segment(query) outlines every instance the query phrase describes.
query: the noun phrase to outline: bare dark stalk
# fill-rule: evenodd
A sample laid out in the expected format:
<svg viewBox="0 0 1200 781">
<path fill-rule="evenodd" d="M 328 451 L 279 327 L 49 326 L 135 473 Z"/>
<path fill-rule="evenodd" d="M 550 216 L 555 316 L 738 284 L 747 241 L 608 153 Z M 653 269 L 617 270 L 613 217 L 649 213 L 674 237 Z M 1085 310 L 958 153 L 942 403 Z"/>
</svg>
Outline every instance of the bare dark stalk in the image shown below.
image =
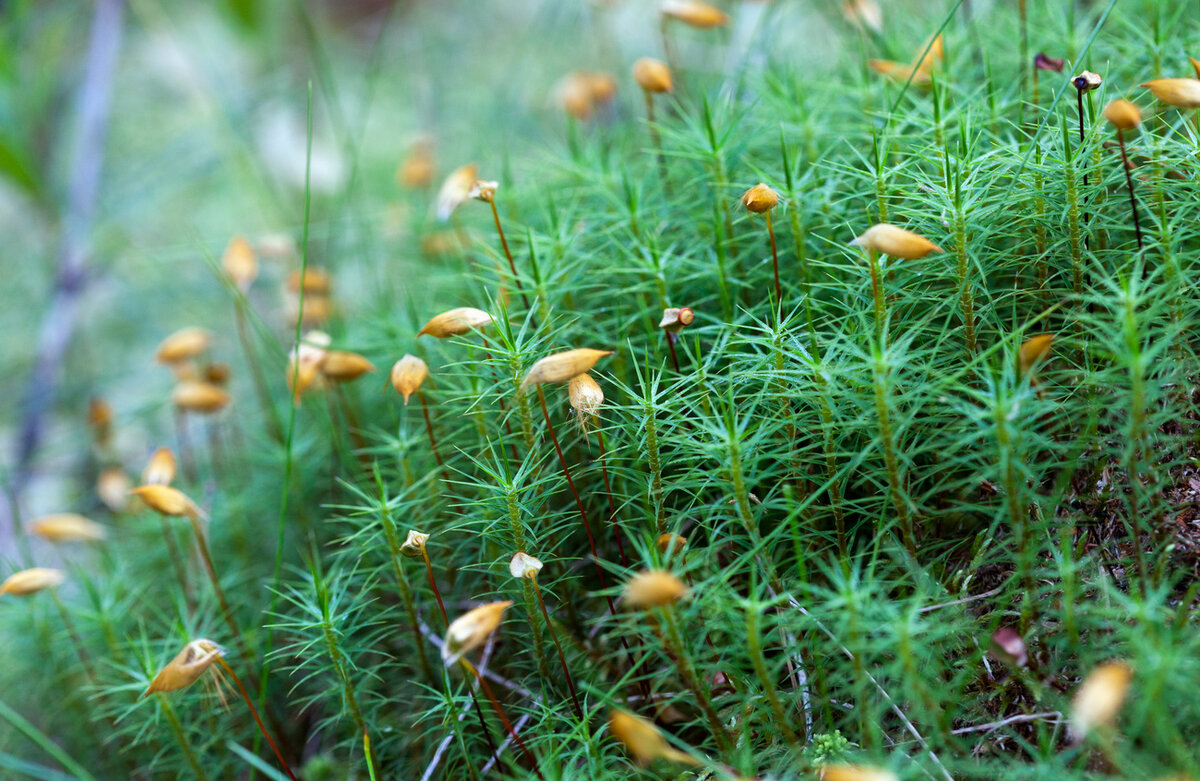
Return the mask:
<svg viewBox="0 0 1200 781">
<path fill-rule="evenodd" d="M 198 548 L 215 594 L 217 598 L 224 618 L 238 642 L 244 658 L 253 658 L 242 632 L 234 618 L 231 608 L 217 576 L 200 518 L 194 514 L 190 514 L 188 518 L 192 525 Z"/>
<path fill-rule="evenodd" d="M 556 631 L 553 626 L 535 576 L 530 579 L 545 621 L 557 650 L 561 667 L 567 682 L 574 709 L 579 720 L 583 721 L 584 717 L 583 710 L 579 702 L 575 685 L 566 663 L 565 656 Z"/>
<path fill-rule="evenodd" d="M 1082 154 L 1082 147 L 1085 140 L 1085 134 L 1083 100 L 1083 95 L 1088 90 L 1087 79 L 1081 76 L 1075 79 L 1073 83 L 1077 90 L 1077 104 L 1079 124 L 1079 133 L 1081 160 L 1085 159 Z M 1083 187 L 1088 187 L 1089 181 L 1088 174 L 1085 166 L 1082 177 Z"/>
<path fill-rule="evenodd" d="M 448 628 L 449 624 L 448 617 L 440 592 L 435 579 L 430 558 L 424 546 L 422 544 L 421 549 L 422 556 L 426 567 L 427 577 L 434 594 L 444 621 L 444 625 Z"/>
<path fill-rule="evenodd" d="M 173 532 L 170 528 L 166 518 L 159 516 L 166 547 L 178 582 L 189 610 L 194 608 L 187 582 L 186 569 Z"/>
<path fill-rule="evenodd" d="M 513 726 L 486 680 L 468 660 L 463 658 L 458 661 L 464 668 L 473 675 L 488 698 L 495 712 L 513 740 L 521 750 L 536 776 L 543 781 L 544 777 L 539 770 L 537 760 L 520 737 Z"/>
<path fill-rule="evenodd" d="M 568 484 L 576 503 L 587 537 L 594 564 L 599 577 L 600 584 L 603 589 L 607 589 L 607 583 L 596 546 L 584 506 L 577 490 L 548 412 L 543 390 L 539 383 L 537 391 L 541 407 L 554 447 Z M 615 613 L 615 606 L 611 595 L 605 594 L 611 612 Z"/>
<path fill-rule="evenodd" d="M 681 373 L 680 364 L 679 364 L 675 347 L 676 334 L 666 330 L 665 334 L 667 342 L 669 353 L 676 374 Z"/>
<path fill-rule="evenodd" d="M 606 448 L 602 431 L 598 427 L 596 431 L 599 447 L 599 453 L 601 469 L 610 513 L 609 523 L 616 541 L 622 566 L 629 567 L 623 540 L 624 533 L 617 521 L 617 513 L 613 497 L 613 493 L 606 464 Z"/>
<path fill-rule="evenodd" d="M 296 777 L 287 762 L 282 755 L 262 721 L 242 682 L 228 663 L 218 655 L 217 662 L 227 674 L 231 676 L 250 711 L 262 734 L 270 746 L 278 760 L 283 767 L 289 778 L 296 781 Z"/>
<path fill-rule="evenodd" d="M 431 448 L 436 461 L 439 466 L 443 466 L 444 463 L 439 451 L 436 438 L 426 403 L 422 392 L 418 389 L 416 394 L 420 403 L 428 436 L 431 444 Z"/>
<path fill-rule="evenodd" d="M 592 532 L 582 502 L 576 489 L 552 422 L 548 414 L 547 406 L 542 388 L 538 384 L 538 394 L 541 407 L 558 457 L 571 490 L 575 498 L 582 522 L 586 531 L 593 560 L 602 588 L 607 590 L 607 581 L 602 568 Z M 605 597 L 611 614 L 616 615 L 615 604 L 612 596 L 606 593 Z M 632 657 L 632 653 L 623 634 L 620 641 L 624 650 Z M 645 693 L 649 693 L 645 683 L 639 680 L 639 687 Z M 618 530 L 618 544 L 623 548 Z M 634 664 L 635 669 L 640 662 Z"/>
<path fill-rule="evenodd" d="M 1132 214 L 1137 240 L 1139 251 L 1143 250 L 1143 241 L 1136 201 L 1134 194 L 1131 166 L 1128 158 L 1122 130 L 1118 128 L 1117 133 L 1118 143 L 1121 154 L 1122 164 L 1126 178 Z"/>
<path fill-rule="evenodd" d="M 510 266 L 514 281 L 521 296 L 526 309 L 530 308 L 529 301 L 524 291 L 516 269 L 514 260 L 504 233 L 495 203 L 494 197 L 488 199 L 502 246 Z"/>
</svg>

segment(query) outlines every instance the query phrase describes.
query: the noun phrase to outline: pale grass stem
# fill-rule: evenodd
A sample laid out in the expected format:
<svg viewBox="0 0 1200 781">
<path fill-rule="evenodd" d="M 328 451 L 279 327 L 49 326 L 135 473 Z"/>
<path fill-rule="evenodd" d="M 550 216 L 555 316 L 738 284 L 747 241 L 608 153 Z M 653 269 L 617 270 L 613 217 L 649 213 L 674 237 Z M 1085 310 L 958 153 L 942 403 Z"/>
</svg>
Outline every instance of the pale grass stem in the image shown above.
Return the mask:
<svg viewBox="0 0 1200 781">
<path fill-rule="evenodd" d="M 772 221 L 771 211 L 769 209 L 765 214 L 766 226 L 771 245 L 773 266 L 776 310 L 777 324 L 782 320 L 782 315 L 783 305 L 778 256 L 776 239 Z"/>
<path fill-rule="evenodd" d="M 886 312 L 880 273 L 878 254 L 875 249 L 868 249 L 868 260 L 871 276 L 874 311 L 876 339 L 881 339 L 886 319 Z"/>
</svg>

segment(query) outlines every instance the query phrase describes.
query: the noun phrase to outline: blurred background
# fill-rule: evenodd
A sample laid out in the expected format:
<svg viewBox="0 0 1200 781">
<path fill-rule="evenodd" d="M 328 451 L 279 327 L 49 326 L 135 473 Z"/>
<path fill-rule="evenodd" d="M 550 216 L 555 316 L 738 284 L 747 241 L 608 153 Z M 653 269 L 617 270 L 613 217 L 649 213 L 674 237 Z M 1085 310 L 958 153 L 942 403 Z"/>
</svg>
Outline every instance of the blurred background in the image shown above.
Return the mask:
<svg viewBox="0 0 1200 781">
<path fill-rule="evenodd" d="M 585 0 L 263 2 L 258 0 L 42 2 L 4 2 L 0 22 L 0 231 L 5 237 L 0 305 L 0 469 L 9 497 L 18 486 L 26 518 L 63 506 L 88 507 L 76 493 L 94 477 L 77 474 L 90 399 L 104 398 L 119 422 L 117 450 L 139 461 L 170 423 L 170 375 L 152 364 L 156 342 L 184 325 L 208 327 L 218 334 L 214 352 L 223 361 L 240 357 L 230 329 L 234 299 L 218 271 L 222 250 L 234 235 L 245 236 L 259 253 L 261 278 L 249 296 L 280 348 L 261 360 L 281 365 L 291 340 L 284 280 L 295 269 L 303 219 L 307 96 L 312 90 L 311 263 L 338 271 L 334 336 L 346 318 L 369 311 L 378 318 L 412 292 L 457 281 L 432 272 L 439 238 L 430 216 L 431 195 L 446 172 L 469 161 L 481 164 L 480 175 L 511 185 L 533 172 L 568 142 L 568 118 L 560 105 L 565 75 L 578 70 L 611 73 L 619 93 L 582 131 L 603 138 L 606 126 L 643 108 L 628 67 L 637 56 L 662 56 L 656 3 Z M 734 25 L 714 33 L 730 45 L 714 49 L 711 34 L 682 30 L 674 34 L 675 56 L 690 69 L 708 72 L 762 66 L 762 57 L 742 44 L 756 34 L 778 56 L 815 67 L 838 56 L 835 31 L 847 28 L 839 4 L 747 2 L 733 5 Z M 432 183 L 402 189 L 400 167 L 416 148 L 430 150 Z M 6 501 L 0 524 L 11 529 L 13 505 Z"/>
</svg>

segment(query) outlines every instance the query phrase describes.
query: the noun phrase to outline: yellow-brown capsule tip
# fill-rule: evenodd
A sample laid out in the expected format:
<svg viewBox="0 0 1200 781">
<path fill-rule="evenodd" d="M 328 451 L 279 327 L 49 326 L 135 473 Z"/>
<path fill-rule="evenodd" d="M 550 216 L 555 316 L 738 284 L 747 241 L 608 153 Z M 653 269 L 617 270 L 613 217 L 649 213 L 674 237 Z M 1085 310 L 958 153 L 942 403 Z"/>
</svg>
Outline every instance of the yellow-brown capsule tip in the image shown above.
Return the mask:
<svg viewBox="0 0 1200 781">
<path fill-rule="evenodd" d="M 159 363 L 172 364 L 193 358 L 204 352 L 208 348 L 210 341 L 210 333 L 203 328 L 189 327 L 178 330 L 167 337 L 161 342 L 156 351 L 156 359 Z"/>
<path fill-rule="evenodd" d="M 426 546 L 431 534 L 409 529 L 406 540 L 400 547 L 401 554 L 410 558 L 424 558 Z"/>
<path fill-rule="evenodd" d="M 698 760 L 685 753 L 672 748 L 664 736 L 652 722 L 622 709 L 615 709 L 610 712 L 609 731 L 639 764 L 646 765 L 658 759 L 664 759 L 694 766 L 699 764 Z"/>
<path fill-rule="evenodd" d="M 820 766 L 819 777 L 822 781 L 899 781 L 899 777 L 891 771 L 879 768 L 861 765 L 847 764 L 826 764 Z"/>
<path fill-rule="evenodd" d="M 1133 676 L 1133 669 L 1123 661 L 1104 663 L 1094 669 L 1085 679 L 1079 687 L 1072 702 L 1071 721 L 1071 733 L 1076 742 L 1081 741 L 1094 727 L 1111 725 L 1124 704 Z"/>
<path fill-rule="evenodd" d="M 177 460 L 172 450 L 166 447 L 160 447 L 152 454 L 145 467 L 142 474 L 142 484 L 151 484 L 167 485 L 172 482 L 177 472 Z"/>
<path fill-rule="evenodd" d="M 186 381 L 178 384 L 172 394 L 172 401 L 179 410 L 203 414 L 210 414 L 221 410 L 230 404 L 232 398 L 228 392 L 216 385 L 209 382 L 195 381 Z"/>
<path fill-rule="evenodd" d="M 196 505 L 182 492 L 170 486 L 153 484 L 141 486 L 131 489 L 130 493 L 141 498 L 144 503 L 154 511 L 166 516 L 188 516 L 198 513 Z"/>
<path fill-rule="evenodd" d="M 597 350 L 589 348 L 578 348 L 544 357 L 533 365 L 522 382 L 522 388 L 537 384 L 565 382 L 578 375 L 590 371 L 601 358 L 611 355 L 612 351 Z"/>
<path fill-rule="evenodd" d="M 362 355 L 356 353 L 344 351 L 328 351 L 320 365 L 321 372 L 328 379 L 341 382 L 353 381 L 368 373 L 376 371 L 374 365 Z"/>
<path fill-rule="evenodd" d="M 107 529 L 102 525 L 75 513 L 60 513 L 40 517 L 29 524 L 30 533 L 48 541 L 57 543 L 66 542 L 100 541 L 106 537 Z"/>
<path fill-rule="evenodd" d="M 682 536 L 669 533 L 664 533 L 657 538 L 656 545 L 661 554 L 666 555 L 669 553 L 676 554 L 680 553 L 685 549 L 687 542 L 686 538 Z"/>
<path fill-rule="evenodd" d="M 478 167 L 473 164 L 467 164 L 453 171 L 444 181 L 436 197 L 436 215 L 438 220 L 443 222 L 448 220 L 457 207 L 467 200 L 472 186 L 478 177 Z"/>
<path fill-rule="evenodd" d="M 1156 98 L 1163 102 L 1178 108 L 1184 108 L 1189 109 L 1200 108 L 1200 79 L 1190 78 L 1163 78 L 1149 81 L 1139 85 L 1149 89 Z"/>
<path fill-rule="evenodd" d="M 321 268 L 310 266 L 303 271 L 297 270 L 290 272 L 286 280 L 286 288 L 293 293 L 299 293 L 302 289 L 306 296 L 327 296 L 331 291 L 332 283 L 329 274 Z"/>
<path fill-rule="evenodd" d="M 460 307 L 443 312 L 430 319 L 420 330 L 417 335 L 419 337 L 426 334 L 439 338 L 447 338 L 452 336 L 461 335 L 473 330 L 481 329 L 493 323 L 493 319 L 487 312 L 471 307 Z"/>
<path fill-rule="evenodd" d="M 718 8 L 700 0 L 664 0 L 661 6 L 661 13 L 664 17 L 676 20 L 693 27 L 707 29 L 725 26 L 728 24 L 728 16 Z"/>
<path fill-rule="evenodd" d="M 859 246 L 900 259 L 920 259 L 934 252 L 941 253 L 943 249 L 926 238 L 917 234 L 887 223 L 881 223 L 875 225 L 851 241 L 852 246 Z"/>
<path fill-rule="evenodd" d="M 28 596 L 43 590 L 57 586 L 65 580 L 65 574 L 58 570 L 47 568 L 35 567 L 13 573 L 0 584 L 0 595 L 9 594 L 16 596 Z"/>
<path fill-rule="evenodd" d="M 765 213 L 776 207 L 780 200 L 777 192 L 764 183 L 759 183 L 747 190 L 741 198 L 742 205 L 749 211 L 755 213 Z"/>
<path fill-rule="evenodd" d="M 1118 130 L 1135 130 L 1141 123 L 1141 113 L 1137 106 L 1125 99 L 1117 99 L 1110 102 L 1105 108 L 1103 114 L 1106 119 Z"/>
<path fill-rule="evenodd" d="M 419 391 L 422 384 L 428 375 L 428 366 L 421 358 L 407 354 L 394 364 L 390 374 L 390 380 L 393 387 L 403 398 L 405 404 L 407 404 L 411 396 Z"/>
<path fill-rule="evenodd" d="M 166 665 L 159 671 L 142 696 L 146 696 L 152 693 L 163 693 L 179 690 L 189 686 L 197 680 L 226 654 L 225 648 L 209 640 L 201 638 L 190 642 Z"/>
<path fill-rule="evenodd" d="M 1049 356 L 1055 336 L 1051 334 L 1043 334 L 1032 337 L 1024 342 L 1018 351 L 1018 362 L 1022 373 L 1028 373 Z"/>
<path fill-rule="evenodd" d="M 441 651 L 443 660 L 447 666 L 457 661 L 465 654 L 483 645 L 499 626 L 502 620 L 504 612 L 512 605 L 512 601 L 497 601 L 480 606 L 458 617 L 449 625 Z"/>
<path fill-rule="evenodd" d="M 249 241 L 244 236 L 234 236 L 225 249 L 222 258 L 222 268 L 229 276 L 236 286 L 244 292 L 251 286 L 258 274 L 258 265 L 255 252 Z"/>
<path fill-rule="evenodd" d="M 662 570 L 645 570 L 632 577 L 626 584 L 623 591 L 623 600 L 632 607 L 639 608 L 661 607 L 675 602 L 688 595 L 688 589 L 680 579 L 672 573 Z"/>
<path fill-rule="evenodd" d="M 538 559 L 523 552 L 518 552 L 510 559 L 510 574 L 515 578 L 520 579 L 531 578 L 535 579 L 543 568 L 543 563 Z"/>
<path fill-rule="evenodd" d="M 673 84 L 671 72 L 668 66 L 663 62 L 653 58 L 644 57 L 637 60 L 633 66 L 633 76 L 638 85 L 646 92 L 659 93 L 670 93 L 673 89 Z"/>
</svg>

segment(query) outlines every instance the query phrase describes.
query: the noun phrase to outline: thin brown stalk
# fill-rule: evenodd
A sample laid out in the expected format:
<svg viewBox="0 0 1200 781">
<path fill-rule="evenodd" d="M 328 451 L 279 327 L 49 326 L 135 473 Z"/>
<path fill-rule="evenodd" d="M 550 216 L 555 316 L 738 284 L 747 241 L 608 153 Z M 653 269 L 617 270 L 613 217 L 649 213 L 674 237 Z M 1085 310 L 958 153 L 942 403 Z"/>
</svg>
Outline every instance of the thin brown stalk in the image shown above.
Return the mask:
<svg viewBox="0 0 1200 781">
<path fill-rule="evenodd" d="M 1139 251 L 1143 250 L 1143 241 L 1136 201 L 1134 194 L 1131 166 L 1128 158 L 1122 130 L 1118 128 L 1117 133 L 1118 144 L 1121 153 L 1122 165 L 1124 170 L 1137 240 Z"/>
<path fill-rule="evenodd" d="M 497 230 L 516 285 L 526 309 L 530 308 L 529 301 L 524 291 L 516 269 L 514 260 L 505 236 L 498 213 L 498 210 L 493 197 L 488 200 L 494 219 Z"/>
<path fill-rule="evenodd" d="M 270 746 L 278 760 L 283 767 L 289 778 L 296 781 L 296 777 L 287 762 L 282 755 L 262 721 L 259 714 L 240 679 L 229 664 L 218 655 L 217 662 L 233 680 L 250 711 L 260 731 Z"/>
<path fill-rule="evenodd" d="M 427 432 L 431 445 L 432 452 L 439 467 L 444 466 L 443 460 L 440 454 L 430 415 L 422 392 L 418 389 L 416 392 L 422 411 Z"/>
<path fill-rule="evenodd" d="M 537 389 L 540 405 L 559 461 L 574 499 L 587 536 L 589 546 L 602 589 L 607 589 L 607 583 L 585 509 L 572 477 L 553 424 L 549 415 L 543 390 L 539 383 Z M 611 595 L 605 594 L 611 612 L 615 613 L 615 605 Z"/>
<path fill-rule="evenodd" d="M 193 528 L 198 548 L 202 558 L 209 579 L 219 603 L 223 617 L 237 640 L 241 651 L 245 658 L 252 658 L 248 645 L 243 634 L 234 617 L 224 591 L 220 584 L 201 523 L 199 516 L 193 513 L 188 516 Z"/>
<path fill-rule="evenodd" d="M 598 427 L 596 431 L 599 448 L 599 455 L 602 474 L 609 510 L 609 524 L 615 537 L 622 566 L 629 567 L 623 540 L 624 533 L 617 520 L 617 513 L 613 497 L 613 493 L 606 464 L 607 454 L 603 433 Z"/>
<path fill-rule="evenodd" d="M 556 631 L 552 623 L 538 584 L 536 578 L 530 578 L 542 613 L 558 653 L 561 667 L 567 682 L 574 709 L 579 720 L 583 722 L 584 716 L 583 710 L 579 702 L 576 688 L 566 662 L 565 656 Z"/>
<path fill-rule="evenodd" d="M 448 616 L 438 587 L 435 579 L 430 558 L 424 546 L 420 547 L 426 570 L 428 581 L 432 589 L 439 607 L 445 626 L 449 626 Z"/>
<path fill-rule="evenodd" d="M 513 740 L 521 750 L 536 776 L 544 781 L 544 777 L 539 770 L 536 758 L 532 753 L 516 731 L 486 680 L 472 664 L 467 659 L 463 658 L 459 660 L 463 668 L 472 674 L 489 700 L 493 709 Z"/>
<path fill-rule="evenodd" d="M 193 601 L 186 577 L 186 569 L 173 532 L 169 526 L 166 517 L 159 516 L 165 544 L 172 562 L 172 566 L 186 603 L 190 612 L 194 608 Z"/>
<path fill-rule="evenodd" d="M 680 366 L 675 347 L 676 335 L 668 330 L 665 334 L 668 347 L 669 353 L 674 369 L 677 374 L 681 373 Z"/>
</svg>

